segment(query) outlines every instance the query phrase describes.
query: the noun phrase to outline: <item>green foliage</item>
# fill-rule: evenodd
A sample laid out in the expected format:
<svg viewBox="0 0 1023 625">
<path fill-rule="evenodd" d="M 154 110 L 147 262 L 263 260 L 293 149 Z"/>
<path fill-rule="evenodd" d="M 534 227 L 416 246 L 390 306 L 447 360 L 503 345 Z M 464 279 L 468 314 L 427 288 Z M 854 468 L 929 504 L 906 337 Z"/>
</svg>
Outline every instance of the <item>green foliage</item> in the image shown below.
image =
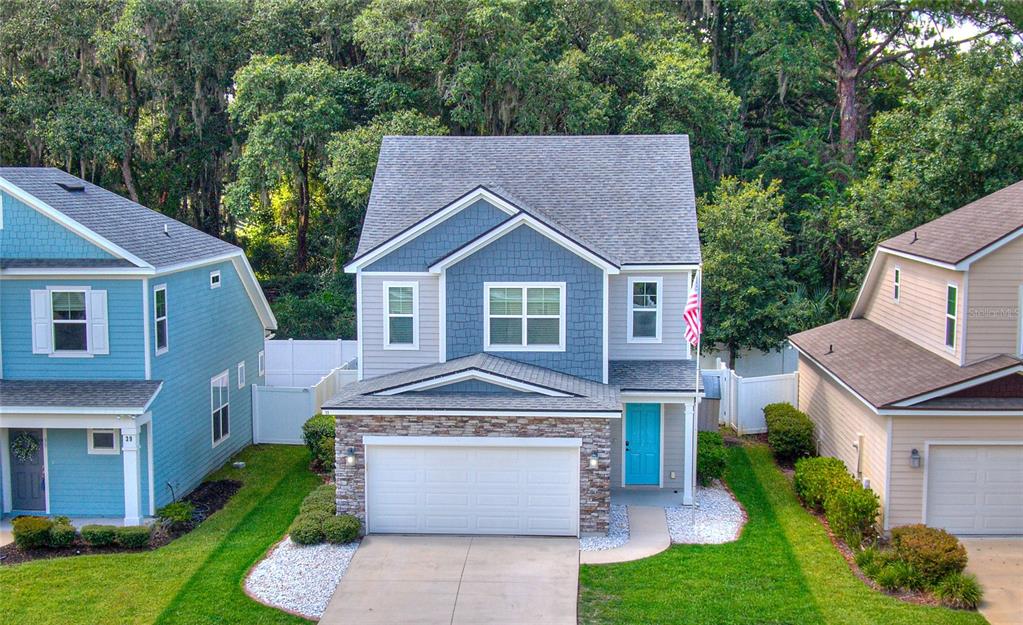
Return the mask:
<svg viewBox="0 0 1023 625">
<path fill-rule="evenodd" d="M 976 610 L 983 598 L 983 589 L 973 574 L 953 573 L 941 579 L 934 588 L 934 595 L 946 606 L 958 609 Z"/>
<path fill-rule="evenodd" d="M 81 535 L 85 543 L 93 547 L 106 547 L 114 544 L 117 534 L 118 527 L 110 525 L 91 524 L 81 527 Z"/>
<path fill-rule="evenodd" d="M 292 541 L 301 545 L 306 545 L 322 543 L 325 539 L 324 528 L 324 522 L 332 516 L 322 511 L 312 511 L 299 514 L 294 520 L 289 530 Z"/>
<path fill-rule="evenodd" d="M 853 549 L 859 548 L 862 542 L 871 540 L 876 534 L 876 524 L 880 508 L 878 496 L 871 490 L 864 488 L 857 482 L 850 488 L 843 488 L 831 493 L 825 501 L 824 509 L 827 520 L 833 532 Z"/>
<path fill-rule="evenodd" d="M 318 413 L 303 424 L 303 440 L 313 456 L 314 462 L 319 468 L 321 472 L 329 472 L 333 470 L 335 454 L 334 441 L 336 424 L 335 417 Z"/>
<path fill-rule="evenodd" d="M 148 546 L 152 531 L 150 526 L 125 526 L 123 527 L 117 527 L 115 531 L 115 540 L 117 545 L 127 548 L 137 549 Z"/>
<path fill-rule="evenodd" d="M 54 524 L 52 520 L 46 517 L 30 516 L 19 516 L 12 521 L 12 532 L 16 545 L 22 549 L 35 549 L 48 546 L 50 541 L 50 533 Z"/>
<path fill-rule="evenodd" d="M 924 578 L 930 586 L 948 575 L 962 573 L 967 565 L 967 553 L 965 548 L 956 537 L 941 529 L 928 527 L 921 524 L 893 527 L 891 541 L 894 551 L 898 557 L 913 566 Z"/>
<path fill-rule="evenodd" d="M 50 531 L 48 546 L 55 548 L 67 547 L 72 544 L 77 536 L 77 531 L 66 517 L 60 517 L 55 519 Z"/>
<path fill-rule="evenodd" d="M 285 295 L 273 301 L 271 307 L 279 323 L 279 331 L 278 338 L 319 339 L 330 339 L 355 336 L 355 317 L 354 294 L 350 292 L 319 291 L 307 297 L 302 298 L 292 295 Z"/>
<path fill-rule="evenodd" d="M 907 562 L 900 560 L 894 560 L 885 564 L 878 569 L 873 577 L 880 587 L 891 592 L 902 590 L 909 590 L 914 591 L 923 589 L 925 585 L 924 580 L 920 573 Z"/>
<path fill-rule="evenodd" d="M 702 486 L 709 486 L 713 480 L 723 477 L 727 465 L 727 455 L 725 450 L 722 436 L 717 432 L 701 432 L 698 435 L 697 458 L 697 479 Z"/>
<path fill-rule="evenodd" d="M 789 404 L 785 403 L 768 404 L 763 409 L 768 432 L 768 442 L 777 459 L 781 462 L 792 462 L 800 458 L 814 455 L 814 425 L 807 415 Z"/>
<path fill-rule="evenodd" d="M 165 505 L 157 510 L 157 518 L 175 528 L 183 526 L 192 522 L 194 516 L 195 508 L 192 503 L 185 501 L 179 501 Z"/>
<path fill-rule="evenodd" d="M 315 511 L 322 512 L 332 515 L 336 514 L 336 486 L 333 484 L 323 484 L 312 491 L 303 501 L 300 507 L 300 513 L 313 512 Z"/>
<path fill-rule="evenodd" d="M 341 544 L 351 542 L 357 538 L 361 528 L 361 524 L 358 518 L 349 514 L 342 514 L 344 515 L 333 516 L 327 519 L 323 522 L 323 532 L 326 541 L 335 544 Z"/>
<path fill-rule="evenodd" d="M 850 474 L 841 460 L 830 457 L 804 457 L 795 462 L 794 487 L 797 494 L 806 506 L 817 511 L 823 511 L 824 503 L 829 495 L 838 490 L 851 487 L 855 482 L 855 478 Z"/>
</svg>

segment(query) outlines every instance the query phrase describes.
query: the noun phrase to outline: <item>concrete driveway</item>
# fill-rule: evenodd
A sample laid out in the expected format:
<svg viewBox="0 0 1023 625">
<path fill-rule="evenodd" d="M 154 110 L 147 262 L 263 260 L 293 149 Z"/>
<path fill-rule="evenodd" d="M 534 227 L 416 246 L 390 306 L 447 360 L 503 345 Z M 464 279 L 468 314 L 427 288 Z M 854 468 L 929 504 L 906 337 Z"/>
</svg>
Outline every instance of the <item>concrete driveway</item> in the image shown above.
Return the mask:
<svg viewBox="0 0 1023 625">
<path fill-rule="evenodd" d="M 578 540 L 570 538 L 479 537 L 443 536 L 395 536 L 373 535 L 364 539 L 320 621 L 320 625 L 405 624 L 564 624 L 575 625 L 579 566 Z"/>
<path fill-rule="evenodd" d="M 976 575 L 984 590 L 984 600 L 979 610 L 992 625 L 1023 625 L 1023 537 L 1005 538 L 974 537 L 960 539 L 968 553 L 968 562 L 967 571 Z"/>
</svg>

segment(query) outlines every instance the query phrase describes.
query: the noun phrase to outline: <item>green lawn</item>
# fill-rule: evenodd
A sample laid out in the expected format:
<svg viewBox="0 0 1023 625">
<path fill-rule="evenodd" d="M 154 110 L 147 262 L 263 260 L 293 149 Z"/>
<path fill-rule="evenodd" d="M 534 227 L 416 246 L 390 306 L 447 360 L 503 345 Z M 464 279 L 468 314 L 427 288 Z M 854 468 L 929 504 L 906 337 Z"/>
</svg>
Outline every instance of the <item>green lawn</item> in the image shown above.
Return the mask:
<svg viewBox="0 0 1023 625">
<path fill-rule="evenodd" d="M 241 480 L 245 484 L 226 506 L 194 531 L 158 550 L 141 553 L 66 558 L 0 567 L 0 623 L 64 624 L 129 623 L 226 623 L 253 624 L 304 623 L 308 622 L 254 602 L 244 594 L 241 583 L 246 572 L 286 530 L 303 498 L 319 481 L 308 469 L 309 455 L 304 447 L 252 446 L 238 456 L 248 464 L 245 469 L 222 468 L 212 479 L 228 478 Z"/>
<path fill-rule="evenodd" d="M 854 576 L 843 558 L 830 542 L 822 526 L 799 505 L 787 479 L 776 468 L 765 446 L 730 449 L 727 481 L 751 517 L 739 541 L 719 546 L 676 546 L 652 558 L 626 564 L 581 567 L 579 617 L 582 623 L 683 623 L 689 625 L 738 623 L 761 624 L 811 624 L 960 625 L 987 623 L 979 614 L 907 604 L 872 590 Z"/>
</svg>

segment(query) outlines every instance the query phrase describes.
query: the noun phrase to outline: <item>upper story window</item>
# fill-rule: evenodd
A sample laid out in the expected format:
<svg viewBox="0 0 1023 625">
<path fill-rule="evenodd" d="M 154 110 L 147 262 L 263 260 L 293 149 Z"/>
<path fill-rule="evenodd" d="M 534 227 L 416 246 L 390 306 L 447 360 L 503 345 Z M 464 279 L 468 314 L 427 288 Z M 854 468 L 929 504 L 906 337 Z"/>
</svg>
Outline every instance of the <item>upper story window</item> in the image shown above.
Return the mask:
<svg viewBox="0 0 1023 625">
<path fill-rule="evenodd" d="M 489 351 L 565 351 L 565 283 L 556 283 L 486 283 L 484 287 L 484 312 L 485 316 L 484 335 L 484 350 Z"/>
<path fill-rule="evenodd" d="M 895 302 L 899 302 L 901 294 L 901 269 L 895 266 L 893 276 L 893 298 Z"/>
<path fill-rule="evenodd" d="M 218 269 L 217 271 L 212 271 L 209 276 L 210 286 L 211 289 L 215 289 L 221 287 L 221 273 Z"/>
<path fill-rule="evenodd" d="M 44 289 L 33 289 L 30 294 L 31 308 L 32 353 L 48 355 L 52 357 L 91 357 L 96 354 L 109 354 L 108 333 L 107 292 L 103 290 L 93 290 L 88 287 L 51 286 Z"/>
<path fill-rule="evenodd" d="M 265 350 L 258 351 L 258 357 L 257 359 L 258 363 L 258 375 L 262 377 L 265 375 Z"/>
<path fill-rule="evenodd" d="M 239 362 L 237 366 L 237 384 L 239 389 L 244 389 L 246 382 L 246 365 L 244 360 Z"/>
<path fill-rule="evenodd" d="M 159 285 L 154 290 L 154 325 L 156 354 L 159 355 L 168 351 L 168 317 L 167 290 L 165 285 Z"/>
<path fill-rule="evenodd" d="M 53 352 L 88 352 L 89 348 L 88 334 L 87 291 L 83 290 L 54 290 L 50 292 L 51 297 L 53 334 Z"/>
<path fill-rule="evenodd" d="M 951 284 L 947 285 L 946 308 L 945 314 L 946 318 L 945 327 L 945 345 L 950 349 L 955 349 L 957 329 L 957 322 L 958 286 Z"/>
<path fill-rule="evenodd" d="M 662 297 L 663 285 L 662 278 L 634 278 L 630 277 L 628 282 L 629 288 L 629 313 L 627 321 L 627 336 L 629 342 L 661 342 Z"/>
<path fill-rule="evenodd" d="M 383 286 L 384 290 L 385 317 L 384 322 L 384 349 L 418 349 L 418 282 L 385 282 Z"/>
<path fill-rule="evenodd" d="M 226 370 L 211 379 L 211 404 L 212 426 L 212 442 L 215 447 L 230 435 L 229 407 L 229 374 Z"/>
</svg>

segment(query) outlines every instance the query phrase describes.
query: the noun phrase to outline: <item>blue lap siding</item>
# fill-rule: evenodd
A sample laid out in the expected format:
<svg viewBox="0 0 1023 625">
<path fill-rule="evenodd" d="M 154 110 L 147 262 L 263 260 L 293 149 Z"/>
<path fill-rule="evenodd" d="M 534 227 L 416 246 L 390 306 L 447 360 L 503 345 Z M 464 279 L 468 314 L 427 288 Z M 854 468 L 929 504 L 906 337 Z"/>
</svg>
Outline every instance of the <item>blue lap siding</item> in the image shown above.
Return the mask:
<svg viewBox="0 0 1023 625">
<path fill-rule="evenodd" d="M 90 455 L 87 451 L 87 432 L 83 429 L 47 429 L 46 436 L 48 469 L 46 484 L 49 491 L 50 509 L 53 514 L 73 516 L 77 515 L 122 517 L 124 512 L 123 464 L 121 455 Z"/>
<path fill-rule="evenodd" d="M 113 256 L 74 233 L 69 229 L 7 194 L 1 192 L 3 205 L 3 228 L 0 228 L 0 256 L 5 259 L 56 259 L 60 258 L 79 259 L 111 259 Z"/>
</svg>

